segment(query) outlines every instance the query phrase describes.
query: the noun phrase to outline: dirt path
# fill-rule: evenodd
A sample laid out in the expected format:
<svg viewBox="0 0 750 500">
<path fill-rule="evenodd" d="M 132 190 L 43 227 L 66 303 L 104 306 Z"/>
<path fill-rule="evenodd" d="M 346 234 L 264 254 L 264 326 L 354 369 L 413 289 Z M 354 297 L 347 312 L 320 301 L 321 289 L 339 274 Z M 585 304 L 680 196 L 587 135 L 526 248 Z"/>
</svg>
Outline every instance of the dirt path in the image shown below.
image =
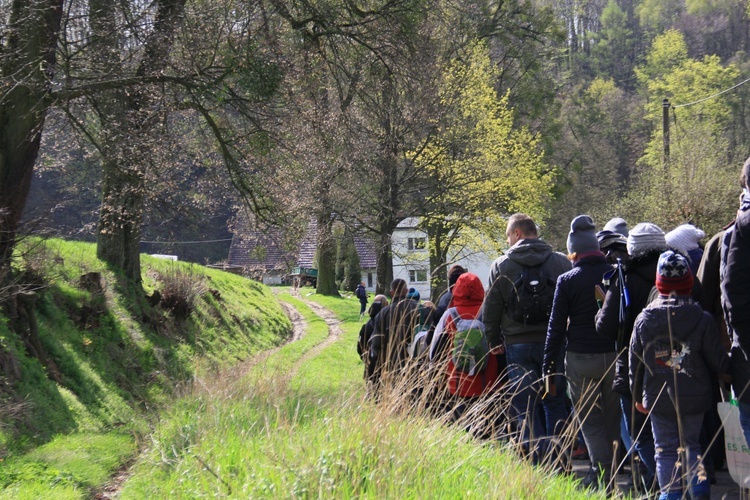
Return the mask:
<svg viewBox="0 0 750 500">
<path fill-rule="evenodd" d="M 307 360 L 316 356 L 339 339 L 343 332 L 340 326 L 341 322 L 332 312 L 315 302 L 304 299 L 300 294 L 298 290 L 292 289 L 291 294 L 296 298 L 303 301 L 317 316 L 324 320 L 328 327 L 328 336 L 324 341 L 314 347 L 304 354 L 298 363 L 296 363 L 289 377 L 294 377 L 297 373 L 300 367 Z"/>
<path fill-rule="evenodd" d="M 248 370 L 266 360 L 285 345 L 302 339 L 308 333 L 308 323 L 294 306 L 279 300 L 280 305 L 292 323 L 292 332 L 287 341 L 276 347 L 259 353 L 229 372 L 227 378 L 233 380 L 246 374 Z M 309 306 L 314 313 L 326 322 L 329 333 L 326 339 L 304 354 L 291 373 L 290 377 L 294 376 L 305 361 L 317 355 L 334 342 L 341 336 L 342 332 L 340 325 L 341 321 L 337 319 L 333 313 L 315 302 L 304 299 L 297 290 L 293 290 L 292 295 Z M 115 472 L 108 483 L 97 491 L 93 492 L 92 497 L 98 500 L 110 500 L 118 498 L 124 484 L 132 474 L 132 467 L 138 459 L 134 458 Z"/>
</svg>

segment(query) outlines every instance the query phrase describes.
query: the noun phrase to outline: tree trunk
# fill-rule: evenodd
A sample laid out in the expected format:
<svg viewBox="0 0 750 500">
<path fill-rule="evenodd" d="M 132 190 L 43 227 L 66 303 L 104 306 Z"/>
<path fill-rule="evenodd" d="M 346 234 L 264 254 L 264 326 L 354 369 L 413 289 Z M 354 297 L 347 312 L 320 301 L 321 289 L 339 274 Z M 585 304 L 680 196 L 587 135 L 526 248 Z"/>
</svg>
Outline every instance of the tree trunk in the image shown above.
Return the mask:
<svg viewBox="0 0 750 500">
<path fill-rule="evenodd" d="M 335 279 L 336 269 L 336 243 L 333 233 L 333 221 L 330 210 L 321 210 L 318 215 L 317 223 L 318 229 L 317 255 L 318 265 L 318 275 L 316 293 L 328 296 L 340 296 L 338 292 Z"/>
<path fill-rule="evenodd" d="M 38 154 L 46 113 L 50 103 L 48 95 L 55 68 L 55 49 L 57 44 L 62 11 L 62 0 L 13 1 L 8 27 L 4 35 L 5 44 L 2 55 L 2 85 L 6 89 L 0 109 L 0 260 L 0 278 L 7 280 L 10 273 L 10 262 L 15 246 L 19 222 L 27 200 L 35 162 Z"/>
<path fill-rule="evenodd" d="M 139 86 L 127 92 L 120 90 L 108 92 L 92 100 L 100 121 L 102 145 L 103 189 L 97 237 L 97 256 L 112 266 L 121 270 L 129 281 L 137 285 L 141 284 L 140 253 L 140 242 L 145 202 L 145 173 L 149 160 L 148 156 L 158 134 L 155 124 L 160 122 L 155 118 L 161 111 L 155 90 Z M 144 42 L 142 59 L 136 72 L 136 77 L 159 72 L 165 67 L 173 43 L 174 33 L 180 23 L 186 0 L 158 0 L 153 28 Z M 115 12 L 116 6 L 105 0 L 90 0 L 90 19 L 99 56 L 93 64 L 103 74 L 120 73 L 121 63 Z"/>
<path fill-rule="evenodd" d="M 448 289 L 447 266 L 447 249 L 445 245 L 445 237 L 447 234 L 447 230 L 443 224 L 437 222 L 426 224 L 428 240 L 430 268 L 431 296 L 431 300 L 436 304 L 439 297 Z"/>
<path fill-rule="evenodd" d="M 376 274 L 377 278 L 376 289 L 376 294 L 388 294 L 390 285 L 393 280 L 392 238 L 393 229 L 388 229 L 384 223 L 382 226 L 381 224 L 380 243 L 377 254 L 377 263 Z"/>
</svg>

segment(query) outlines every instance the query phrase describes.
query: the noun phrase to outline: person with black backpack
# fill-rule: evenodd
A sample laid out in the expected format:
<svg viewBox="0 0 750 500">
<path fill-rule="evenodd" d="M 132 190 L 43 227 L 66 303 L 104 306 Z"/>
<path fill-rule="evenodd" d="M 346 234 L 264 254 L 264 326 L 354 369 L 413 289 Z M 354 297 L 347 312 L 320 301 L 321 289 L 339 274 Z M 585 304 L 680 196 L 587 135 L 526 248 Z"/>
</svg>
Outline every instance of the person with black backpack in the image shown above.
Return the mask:
<svg viewBox="0 0 750 500">
<path fill-rule="evenodd" d="M 553 435 L 558 422 L 566 420 L 567 414 L 564 390 L 558 391 L 556 395 L 548 397 L 543 407 L 542 367 L 547 328 L 557 277 L 571 269 L 571 264 L 564 255 L 554 252 L 551 246 L 539 238 L 536 224 L 530 216 L 519 213 L 512 215 L 508 221 L 506 233 L 509 249 L 493 263 L 490 273 L 489 288 L 482 307 L 482 316 L 489 344 L 493 353 L 498 354 L 505 351 L 508 365 L 509 389 L 512 399 L 513 416 L 516 422 L 522 447 L 536 462 L 542 459 L 547 436 Z"/>
</svg>

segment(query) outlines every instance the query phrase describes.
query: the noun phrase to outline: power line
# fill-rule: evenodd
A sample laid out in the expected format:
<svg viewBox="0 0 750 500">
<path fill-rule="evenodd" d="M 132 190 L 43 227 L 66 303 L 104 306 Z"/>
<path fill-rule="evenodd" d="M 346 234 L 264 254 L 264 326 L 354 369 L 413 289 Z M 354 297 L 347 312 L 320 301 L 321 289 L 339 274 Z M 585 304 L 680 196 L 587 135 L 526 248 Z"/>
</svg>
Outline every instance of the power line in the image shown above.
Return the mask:
<svg viewBox="0 0 750 500">
<path fill-rule="evenodd" d="M 176 244 L 196 244 L 211 243 L 231 241 L 234 238 L 229 238 L 225 239 L 210 240 L 196 241 L 171 241 L 173 242 L 167 241 L 141 241 L 141 243 L 154 244 L 163 244 L 167 245 Z"/>
<path fill-rule="evenodd" d="M 729 88 L 695 101 L 689 103 L 672 106 L 673 109 L 694 105 L 716 97 L 733 90 L 745 84 L 746 83 L 750 82 L 750 78 L 749 78 Z"/>
</svg>

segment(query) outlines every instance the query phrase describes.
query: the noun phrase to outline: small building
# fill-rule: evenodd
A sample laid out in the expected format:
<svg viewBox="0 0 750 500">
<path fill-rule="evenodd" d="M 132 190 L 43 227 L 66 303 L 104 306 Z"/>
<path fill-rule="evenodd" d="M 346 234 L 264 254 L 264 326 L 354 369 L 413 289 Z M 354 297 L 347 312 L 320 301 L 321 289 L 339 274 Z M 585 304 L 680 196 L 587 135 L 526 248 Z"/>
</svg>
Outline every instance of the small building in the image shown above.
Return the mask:
<svg viewBox="0 0 750 500">
<path fill-rule="evenodd" d="M 427 235 L 425 231 L 419 228 L 419 217 L 410 217 L 403 220 L 397 227 L 392 237 L 393 267 L 394 278 L 400 278 L 405 280 L 409 287 L 415 288 L 423 298 L 431 297 L 431 278 Z M 448 268 L 457 263 L 479 277 L 486 289 L 488 283 L 491 266 L 497 256 L 489 255 L 484 252 L 463 248 L 449 256 Z M 447 269 L 443 272 L 447 274 Z"/>
<path fill-rule="evenodd" d="M 278 229 L 270 229 L 266 231 L 251 231 L 241 234 L 235 233 L 231 242 L 227 264 L 233 268 L 242 268 L 242 274 L 262 282 L 267 285 L 277 285 L 286 283 L 286 278 L 295 264 L 295 256 L 290 252 L 284 249 L 281 233 Z"/>
<path fill-rule="evenodd" d="M 288 279 L 297 270 L 315 270 L 315 260 L 318 233 L 316 222 L 312 220 L 305 233 L 293 250 L 284 250 L 281 230 L 277 228 L 261 231 L 242 231 L 235 233 L 231 243 L 227 265 L 233 268 L 242 267 L 243 273 L 268 285 L 289 284 Z M 358 254 L 362 276 L 360 280 L 366 283 L 368 291 L 374 292 L 376 284 L 376 248 L 372 240 L 359 236 L 354 236 L 354 245 Z M 314 281 L 307 279 L 308 284 Z M 306 271 L 305 276 L 311 274 Z"/>
</svg>

